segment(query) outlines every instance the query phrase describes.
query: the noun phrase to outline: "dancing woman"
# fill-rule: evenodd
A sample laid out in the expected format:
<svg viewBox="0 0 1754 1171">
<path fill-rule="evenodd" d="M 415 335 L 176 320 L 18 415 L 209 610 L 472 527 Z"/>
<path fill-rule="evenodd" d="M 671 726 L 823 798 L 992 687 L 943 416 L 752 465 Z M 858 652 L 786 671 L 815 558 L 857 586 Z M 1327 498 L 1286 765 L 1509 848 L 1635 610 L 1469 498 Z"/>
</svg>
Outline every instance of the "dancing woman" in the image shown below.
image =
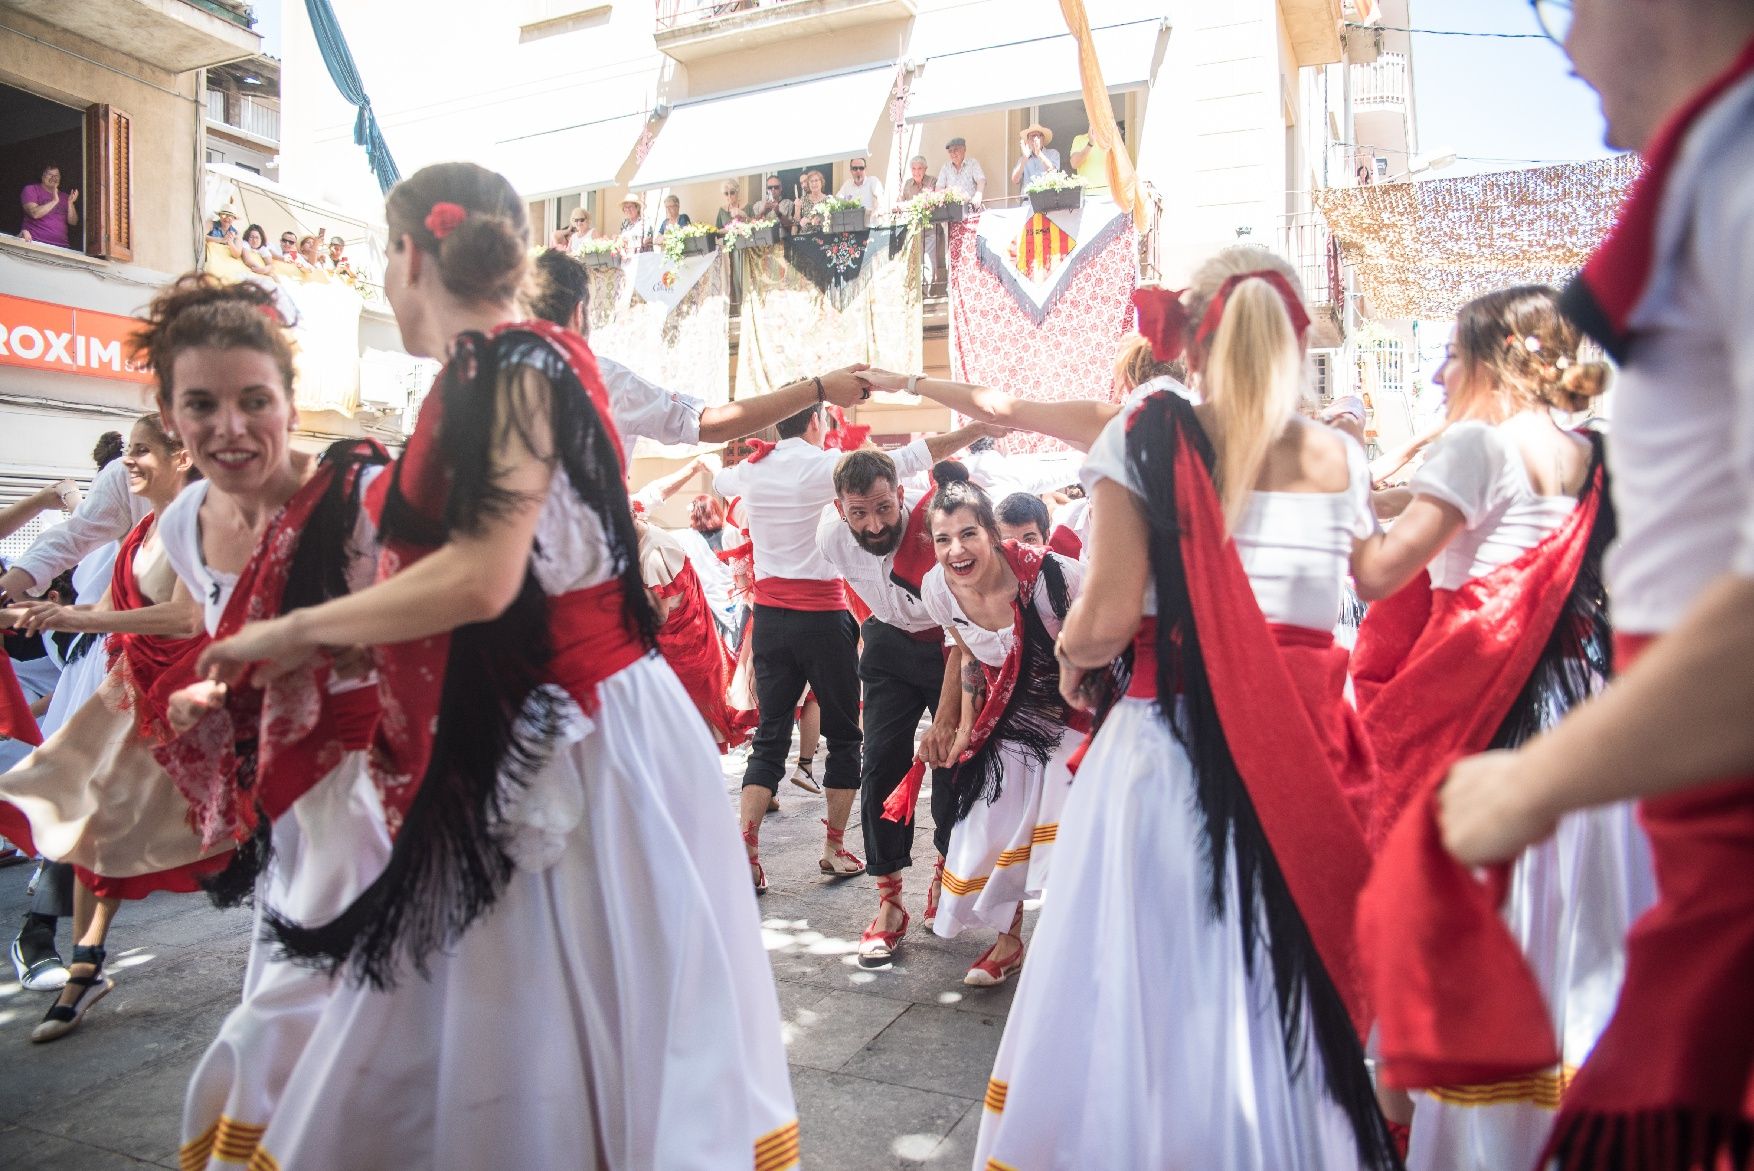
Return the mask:
<svg viewBox="0 0 1754 1171">
<path fill-rule="evenodd" d="M 232 678 L 285 673 L 329 646 L 374 646 L 384 712 L 373 753 L 394 844 L 384 873 L 337 919 L 275 925 L 292 954 L 341 966 L 348 977 L 330 996 L 259 1143 L 281 1166 L 478 1168 L 506 1161 L 574 1167 L 749 1166 L 772 1171 L 797 1163 L 797 1133 L 772 980 L 735 835 L 723 814 L 717 753 L 674 672 L 652 652 L 654 622 L 641 585 L 619 444 L 595 362 L 582 337 L 544 322 L 517 322 L 515 306 L 529 240 L 523 200 L 505 179 L 470 163 L 428 166 L 392 190 L 385 208 L 392 244 L 384 283 L 409 352 L 446 360 L 405 454 L 379 494 L 380 580 L 367 590 L 246 627 L 211 646 L 204 665 Z M 507 995 L 507 957 L 518 957 L 518 995 Z"/>
<path fill-rule="evenodd" d="M 168 563 L 161 518 L 189 475 L 189 460 L 182 441 L 171 439 L 155 414 L 136 422 L 123 456 L 130 491 L 147 502 L 151 512 L 127 534 L 115 558 L 109 588 L 95 606 L 77 607 L 48 602 L 25 603 L 7 613 L 30 633 L 46 630 L 104 634 L 107 638 L 107 671 L 95 694 L 83 701 L 42 748 L 0 777 L 0 833 L 53 860 L 73 863 L 76 881 L 73 893 L 75 948 L 66 986 L 32 1033 L 32 1041 L 51 1041 L 77 1028 L 90 1008 L 115 985 L 103 972 L 107 932 L 121 900 L 143 898 L 154 890 L 195 891 L 198 877 L 222 867 L 229 843 L 204 842 L 188 828 L 184 801 L 152 753 L 172 736 L 167 714 L 170 693 L 194 679 L 193 662 L 207 640 L 200 636 L 198 605 Z"/>
<path fill-rule="evenodd" d="M 1375 747 L 1379 773 L 1369 835 L 1384 854 L 1365 896 L 1360 918 L 1384 1029 L 1379 1072 L 1390 1085 L 1427 1085 L 1413 1119 L 1409 1166 L 1434 1171 L 1480 1171 L 1536 1165 L 1569 1077 L 1594 1045 L 1611 1012 L 1623 976 L 1625 932 L 1655 897 L 1648 848 L 1628 802 L 1568 816 L 1555 837 L 1525 852 L 1498 879 L 1508 886 L 1501 917 L 1544 994 L 1558 1058 L 1547 1071 L 1497 1078 L 1488 1070 L 1454 1067 L 1448 1085 L 1432 1059 L 1451 1047 L 1441 1021 L 1462 1036 L 1476 1029 L 1468 998 L 1447 991 L 1485 983 L 1424 977 L 1459 971 L 1456 936 L 1409 927 L 1445 920 L 1444 907 L 1484 896 L 1440 851 L 1431 801 L 1438 780 L 1457 757 L 1489 748 L 1516 748 L 1605 684 L 1611 668 L 1611 638 L 1600 561 L 1615 528 L 1598 437 L 1562 428 L 1553 413 L 1581 411 L 1605 385 L 1607 367 L 1579 353 L 1580 335 L 1560 314 L 1555 290 L 1531 285 L 1494 293 L 1463 306 L 1438 382 L 1446 391 L 1449 424 L 1408 486 L 1413 499 L 1388 532 L 1371 539 L 1353 563 L 1360 594 L 1377 603 L 1363 623 L 1353 669 L 1360 708 Z"/>
<path fill-rule="evenodd" d="M 1373 530 L 1364 454 L 1340 434 L 1298 417 L 1307 319 L 1289 266 L 1258 249 L 1230 248 L 1204 263 L 1182 295 L 1142 294 L 1142 315 L 1165 360 L 1185 350 L 1205 405 L 1157 388 L 1136 395 L 1094 446 L 1083 473 L 1094 499 L 1088 575 L 1059 637 L 1063 694 L 1089 705 L 1092 677 L 1132 644 L 1132 683 L 1096 731 L 1063 813 L 1052 895 L 1043 910 L 986 1098 L 975 1164 L 991 1168 L 1192 1167 L 1255 1171 L 1397 1166 L 1359 1039 L 1370 1018 L 1352 978 L 1351 907 L 1368 865 L 1363 837 L 1336 774 L 1345 657 L 1331 642 L 1353 546 Z"/>
<path fill-rule="evenodd" d="M 1062 806 L 1072 777 L 1066 765 L 1080 738 L 1067 735 L 1068 722 L 1089 726 L 1059 695 L 1053 641 L 1084 577 L 1080 563 L 1043 549 L 1001 540 L 992 504 L 960 463 L 944 462 L 933 469 L 937 488 L 927 509 L 937 564 L 921 583 L 921 600 L 962 654 L 961 712 L 956 734 L 943 759 L 926 762 L 955 770 L 947 778 L 956 793 L 955 821 L 941 872 L 942 895 L 932 928 L 947 939 L 974 925 L 995 928 L 1001 935 L 965 974 L 964 984 L 986 988 L 1003 982 L 1023 965 L 1022 902 L 1043 892 Z M 900 807 L 911 810 L 913 799 L 906 786 L 895 795 Z"/>
</svg>

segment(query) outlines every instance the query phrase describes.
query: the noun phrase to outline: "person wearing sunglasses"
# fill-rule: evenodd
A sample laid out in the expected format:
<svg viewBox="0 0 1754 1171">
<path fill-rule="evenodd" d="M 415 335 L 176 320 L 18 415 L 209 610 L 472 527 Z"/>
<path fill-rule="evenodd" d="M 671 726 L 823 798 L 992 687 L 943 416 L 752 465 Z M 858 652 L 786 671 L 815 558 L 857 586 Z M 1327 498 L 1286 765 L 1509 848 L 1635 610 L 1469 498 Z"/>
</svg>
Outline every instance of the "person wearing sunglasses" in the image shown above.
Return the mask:
<svg viewBox="0 0 1754 1171">
<path fill-rule="evenodd" d="M 1739 0 L 1536 0 L 1539 23 L 1600 98 L 1609 145 L 1639 152 L 1645 166 L 1610 233 L 1561 296 L 1561 309 L 1620 364 L 1607 451 L 1619 532 L 1604 572 L 1615 616 L 1615 678 L 1600 695 L 1518 750 L 1467 757 L 1451 768 L 1436 805 L 1443 846 L 1465 867 L 1507 862 L 1552 835 L 1565 814 L 1636 798 L 1661 884 L 1657 905 L 1631 928 L 1615 1015 L 1563 1095 L 1543 1165 L 1664 1171 L 1744 1165 L 1754 1133 L 1754 1014 L 1747 1011 L 1754 975 L 1754 742 L 1754 441 L 1754 57 L 1754 4 Z M 1477 999 L 1485 1009 L 1517 992 L 1514 972 Z M 1466 1039 L 1493 1035 L 1477 1012 L 1453 1025 Z M 1469 1041 L 1471 1061 L 1489 1057 Z"/>
<path fill-rule="evenodd" d="M 851 158 L 848 164 L 849 177 L 837 193 L 840 198 L 855 200 L 862 204 L 869 217 L 885 206 L 883 202 L 884 197 L 882 185 L 873 175 L 868 175 L 868 159 L 862 156 Z"/>
</svg>

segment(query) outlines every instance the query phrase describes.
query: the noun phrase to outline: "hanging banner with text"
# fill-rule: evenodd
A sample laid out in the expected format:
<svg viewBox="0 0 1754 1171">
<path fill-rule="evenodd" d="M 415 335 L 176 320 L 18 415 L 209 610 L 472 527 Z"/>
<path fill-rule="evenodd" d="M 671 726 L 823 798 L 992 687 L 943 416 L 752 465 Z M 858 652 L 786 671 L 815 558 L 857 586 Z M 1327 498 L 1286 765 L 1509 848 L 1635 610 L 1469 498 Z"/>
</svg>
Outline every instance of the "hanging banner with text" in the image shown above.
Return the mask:
<svg viewBox="0 0 1754 1171">
<path fill-rule="evenodd" d="M 139 322 L 131 317 L 0 294 L 0 365 L 143 383 L 152 381 L 150 371 L 130 365 L 126 357 L 126 338 L 139 327 Z"/>
</svg>

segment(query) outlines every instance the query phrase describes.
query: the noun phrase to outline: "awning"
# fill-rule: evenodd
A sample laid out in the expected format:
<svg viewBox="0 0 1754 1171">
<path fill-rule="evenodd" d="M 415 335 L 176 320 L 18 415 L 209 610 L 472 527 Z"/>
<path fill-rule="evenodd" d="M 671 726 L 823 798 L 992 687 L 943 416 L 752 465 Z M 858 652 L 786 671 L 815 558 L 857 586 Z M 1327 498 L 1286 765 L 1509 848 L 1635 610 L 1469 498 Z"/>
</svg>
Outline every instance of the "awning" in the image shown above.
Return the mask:
<svg viewBox="0 0 1754 1171">
<path fill-rule="evenodd" d="M 894 75 L 893 66 L 886 66 L 677 105 L 672 111 L 631 184 L 637 191 L 840 159 L 867 152 L 888 103 Z"/>
<path fill-rule="evenodd" d="M 639 113 L 557 129 L 498 142 L 492 151 L 496 166 L 527 200 L 557 194 L 594 190 L 612 185 L 632 151 L 649 116 Z"/>
<path fill-rule="evenodd" d="M 1076 40 L 1065 34 L 929 57 L 913 78 L 905 119 L 911 123 L 959 115 L 1009 109 L 1075 98 L 1082 93 Z M 1157 55 L 1160 30 L 1168 25 L 1162 17 L 1092 30 L 1106 88 L 1112 93 L 1148 86 Z"/>
</svg>

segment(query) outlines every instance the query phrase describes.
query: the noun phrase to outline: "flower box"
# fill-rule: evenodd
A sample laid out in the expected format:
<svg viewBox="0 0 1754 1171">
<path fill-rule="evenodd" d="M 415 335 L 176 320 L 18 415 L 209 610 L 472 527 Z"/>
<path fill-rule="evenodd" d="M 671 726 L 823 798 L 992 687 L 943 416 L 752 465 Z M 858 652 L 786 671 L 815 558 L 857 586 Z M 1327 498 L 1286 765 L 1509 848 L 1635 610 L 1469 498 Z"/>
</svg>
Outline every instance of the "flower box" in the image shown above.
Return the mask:
<svg viewBox="0 0 1754 1171">
<path fill-rule="evenodd" d="M 716 232 L 684 237 L 681 243 L 681 253 L 685 256 L 706 254 L 716 250 L 718 245 L 718 240 Z"/>
<path fill-rule="evenodd" d="M 1028 194 L 1032 210 L 1037 214 L 1060 210 L 1069 210 L 1081 207 L 1084 197 L 1084 190 L 1082 186 L 1072 186 L 1056 190 L 1052 189 L 1035 191 Z"/>
<path fill-rule="evenodd" d="M 731 237 L 731 247 L 735 250 L 757 247 L 767 247 L 778 243 L 779 234 L 777 225 L 770 224 L 753 230 L 746 234 L 741 234 Z"/>
<path fill-rule="evenodd" d="M 586 251 L 581 254 L 580 258 L 585 268 L 607 268 L 620 266 L 622 257 L 615 251 Z"/>
<path fill-rule="evenodd" d="M 828 213 L 827 231 L 831 233 L 852 232 L 865 230 L 867 225 L 867 211 L 862 207 L 852 209 L 836 210 Z"/>
<path fill-rule="evenodd" d="M 967 205 L 960 201 L 950 201 L 932 209 L 929 218 L 930 223 L 941 223 L 958 222 L 964 219 Z"/>
</svg>

